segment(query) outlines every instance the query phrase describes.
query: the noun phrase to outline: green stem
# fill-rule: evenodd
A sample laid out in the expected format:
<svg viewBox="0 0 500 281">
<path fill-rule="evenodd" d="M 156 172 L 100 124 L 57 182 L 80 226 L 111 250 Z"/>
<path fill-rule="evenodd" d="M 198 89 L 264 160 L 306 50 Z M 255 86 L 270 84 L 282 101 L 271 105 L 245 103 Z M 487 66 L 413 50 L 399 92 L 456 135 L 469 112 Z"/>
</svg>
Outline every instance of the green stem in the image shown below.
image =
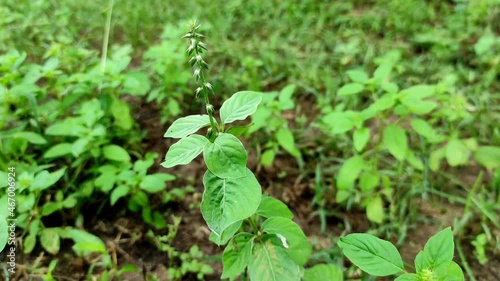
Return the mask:
<svg viewBox="0 0 500 281">
<path fill-rule="evenodd" d="M 247 219 L 247 220 L 251 226 L 256 236 L 259 232 L 259 231 L 257 226 L 253 218 L 253 216 Z"/>
</svg>

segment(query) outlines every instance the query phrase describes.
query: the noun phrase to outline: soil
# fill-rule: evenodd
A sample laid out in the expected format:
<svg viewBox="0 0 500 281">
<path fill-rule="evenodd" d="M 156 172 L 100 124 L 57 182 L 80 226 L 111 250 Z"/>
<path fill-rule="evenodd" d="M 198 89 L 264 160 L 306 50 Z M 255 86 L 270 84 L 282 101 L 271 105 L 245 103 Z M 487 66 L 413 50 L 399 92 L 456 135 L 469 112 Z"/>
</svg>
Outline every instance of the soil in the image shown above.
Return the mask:
<svg viewBox="0 0 500 281">
<path fill-rule="evenodd" d="M 340 210 L 333 216 L 327 218 L 326 231 L 322 232 L 319 216 L 313 216 L 314 208 L 311 204 L 314 193 L 314 176 L 305 177 L 299 170 L 296 160 L 285 155 L 278 155 L 274 164 L 268 168 L 258 167 L 255 149 L 249 151 L 249 168 L 254 170 L 263 187 L 263 192 L 283 200 L 295 214 L 294 220 L 300 225 L 313 243 L 315 250 L 339 257 L 340 253 L 334 250 L 335 238 L 347 232 L 345 225 L 349 224 L 351 232 L 364 232 L 370 228 L 370 224 L 362 210 Z M 126 206 L 118 204 L 113 207 L 107 207 L 97 216 L 90 218 L 86 216 L 85 229 L 101 238 L 108 248 L 113 261 L 120 267 L 127 264 L 133 264 L 139 269 L 139 273 L 128 273 L 123 275 L 124 279 L 132 281 L 144 281 L 147 274 L 153 274 L 160 280 L 168 280 L 168 266 L 180 266 L 179 260 L 169 260 L 167 253 L 159 250 L 146 236 L 149 227 L 145 225 L 140 215 L 124 211 Z M 169 173 L 181 175 L 183 177 L 169 186 L 176 187 L 185 186 L 188 178 L 195 179 L 191 184 L 195 187 L 195 192 L 176 202 L 167 206 L 155 206 L 165 210 L 165 217 L 171 220 L 172 216 L 183 218 L 172 244 L 178 252 L 188 252 L 193 245 L 198 245 L 206 257 L 203 261 L 213 267 L 214 274 L 206 276 L 204 280 L 219 280 L 222 270 L 220 259 L 211 257 L 220 255 L 224 249 L 210 242 L 208 238 L 210 232 L 202 218 L 198 207 L 201 200 L 202 188 L 201 178 L 206 168 L 199 157 L 192 164 L 171 169 Z M 56 258 L 58 262 L 53 275 L 56 280 L 85 280 L 85 276 L 91 265 L 100 259 L 97 255 L 83 258 L 74 255 L 71 241 L 63 240 L 60 253 L 54 257 L 44 252 L 38 245 L 30 256 L 18 253 L 17 273 L 10 280 L 43 280 L 42 276 L 47 272 L 47 265 Z M 406 262 L 413 263 L 413 258 L 423 247 L 429 237 L 444 226 L 453 225 L 463 212 L 462 207 L 442 201 L 423 201 L 419 203 L 421 221 L 410 226 L 408 233 L 400 250 Z M 157 152 L 160 156 L 151 172 L 167 172 L 160 164 L 168 148 L 174 142 L 163 138 L 166 126 L 159 123 L 159 111 L 148 104 L 135 103 L 136 119 L 148 132 L 143 141 L 144 151 Z M 490 260 L 488 265 L 480 265 L 473 254 L 473 248 L 469 244 L 473 236 L 464 238 L 461 245 L 468 262 L 478 281 L 500 281 L 500 253 L 488 253 Z M 187 275 L 182 280 L 198 280 L 195 275 Z M 157 231 L 156 235 L 165 235 L 168 231 Z M 359 277 L 359 272 L 355 272 L 350 278 Z M 332 201 L 328 208 L 337 209 Z M 5 260 L 5 254 L 1 253 L 0 259 Z M 458 253 L 455 260 L 461 264 Z M 313 143 L 311 139 L 302 143 Z M 6 280 L 1 271 L 2 280 Z"/>
</svg>

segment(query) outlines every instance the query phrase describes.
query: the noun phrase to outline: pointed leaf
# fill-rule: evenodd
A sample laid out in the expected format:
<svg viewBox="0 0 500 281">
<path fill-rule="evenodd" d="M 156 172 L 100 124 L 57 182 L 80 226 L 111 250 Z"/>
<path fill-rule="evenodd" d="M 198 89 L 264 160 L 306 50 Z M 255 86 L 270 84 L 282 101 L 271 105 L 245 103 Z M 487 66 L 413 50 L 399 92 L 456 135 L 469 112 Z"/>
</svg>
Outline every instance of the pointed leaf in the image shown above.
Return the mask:
<svg viewBox="0 0 500 281">
<path fill-rule="evenodd" d="M 220 109 L 220 116 L 223 123 L 230 123 L 236 120 L 243 120 L 255 112 L 258 106 L 262 99 L 262 93 L 250 91 L 242 91 L 234 94 L 234 95 L 224 102 Z"/>
<path fill-rule="evenodd" d="M 170 147 L 166 155 L 165 160 L 161 165 L 166 168 L 170 168 L 179 165 L 184 165 L 189 163 L 200 154 L 203 150 L 206 144 L 209 142 L 207 138 L 199 135 L 191 135 L 181 139 Z"/>
<path fill-rule="evenodd" d="M 368 142 L 370 137 L 370 130 L 367 128 L 363 127 L 356 130 L 353 134 L 353 138 L 354 148 L 357 150 L 355 151 L 361 152 L 364 148 Z"/>
<path fill-rule="evenodd" d="M 344 254 L 357 266 L 362 270 L 374 276 L 386 276 L 405 272 L 403 261 L 398 251 L 394 245 L 389 242 L 376 237 L 372 235 L 359 233 L 360 234 L 350 234 L 339 239 L 338 244 Z"/>
<path fill-rule="evenodd" d="M 252 255 L 253 245 L 255 236 L 251 234 L 247 233 L 240 233 L 232 239 L 232 240 L 227 246 L 224 251 L 222 259 L 223 263 L 223 272 L 221 278 L 233 278 L 243 273 L 245 269 L 250 262 Z"/>
<path fill-rule="evenodd" d="M 276 138 L 279 144 L 291 155 L 297 158 L 301 156 L 301 155 L 300 151 L 296 148 L 295 143 L 294 137 L 292 133 L 288 128 L 284 127 L 281 127 L 276 133 Z"/>
<path fill-rule="evenodd" d="M 48 228 L 42 230 L 39 234 L 40 234 L 40 242 L 43 248 L 48 252 L 54 255 L 58 253 L 60 248 L 60 238 L 58 232 L 52 229 Z"/>
<path fill-rule="evenodd" d="M 364 90 L 364 85 L 357 83 L 350 83 L 343 86 L 338 90 L 337 95 L 340 96 L 344 96 L 353 95 L 359 93 Z"/>
<path fill-rule="evenodd" d="M 368 219 L 373 222 L 378 223 L 382 223 L 385 217 L 383 202 L 382 198 L 380 196 L 376 196 L 368 199 L 368 203 L 366 207 L 366 211 Z"/>
<path fill-rule="evenodd" d="M 469 149 L 462 141 L 457 139 L 454 139 L 449 141 L 449 142 L 446 146 L 446 150 L 445 154 L 449 165 L 453 167 L 460 165 L 464 165 L 467 164 L 469 158 L 471 153 Z"/>
<path fill-rule="evenodd" d="M 394 281 L 421 281 L 421 280 L 418 275 L 414 274 L 413 274 L 408 273 L 404 274 L 395 279 Z"/>
<path fill-rule="evenodd" d="M 439 232 L 429 239 L 425 246 L 423 251 L 425 260 L 427 267 L 431 269 L 435 269 L 443 265 L 447 265 L 453 260 L 454 250 L 454 244 L 453 235 L 450 227 L 449 227 Z"/>
<path fill-rule="evenodd" d="M 318 264 L 311 268 L 306 268 L 304 274 L 303 281 L 344 281 L 342 269 L 336 265 L 332 264 Z"/>
<path fill-rule="evenodd" d="M 223 231 L 236 221 L 243 220 L 255 213 L 259 205 L 261 198 L 261 187 L 257 180 L 251 171 L 246 169 L 245 177 L 236 178 L 219 178 L 210 171 L 206 171 L 203 181 L 205 189 L 201 205 L 202 214 L 209 227 L 216 235 L 220 235 Z"/>
<path fill-rule="evenodd" d="M 404 130 L 397 126 L 393 125 L 389 125 L 384 129 L 383 136 L 383 142 L 385 146 L 394 157 L 400 161 L 405 159 L 406 152 L 408 148 L 407 138 Z"/>
<path fill-rule="evenodd" d="M 345 161 L 339 171 L 336 181 L 338 189 L 343 190 L 349 190 L 353 189 L 355 180 L 357 179 L 360 173 L 363 169 L 365 164 L 363 158 L 360 156 L 353 156 Z"/>
<path fill-rule="evenodd" d="M 126 150 L 121 147 L 117 145 L 108 145 L 104 147 L 103 148 L 103 153 L 104 157 L 110 160 L 122 162 L 128 162 L 131 160 L 130 156 Z"/>
<path fill-rule="evenodd" d="M 171 126 L 167 130 L 164 137 L 177 138 L 183 138 L 196 132 L 200 129 L 206 126 L 210 125 L 209 115 L 191 115 L 184 117 L 180 118 L 173 122 Z"/>
<path fill-rule="evenodd" d="M 474 153 L 474 157 L 478 163 L 482 165 L 488 169 L 495 169 L 500 167 L 500 147 L 496 146 L 480 146 Z"/>
<path fill-rule="evenodd" d="M 281 245 L 281 241 L 274 235 L 265 235 L 260 242 L 255 243 L 252 258 L 248 267 L 248 271 L 251 281 L 300 281 L 300 271 L 299 266 L 292 261 L 285 250 Z"/>
<path fill-rule="evenodd" d="M 245 176 L 247 157 L 246 151 L 242 143 L 234 136 L 230 134 L 225 134 L 223 133 L 218 136 L 213 143 L 207 143 L 203 151 L 205 162 L 208 168 L 212 173 L 221 178 L 235 178 Z"/>
<path fill-rule="evenodd" d="M 285 204 L 279 200 L 269 196 L 263 196 L 261 200 L 260 204 L 257 210 L 257 214 L 264 217 L 268 218 L 273 217 L 281 217 L 291 219 L 293 218 L 293 214 Z"/>
</svg>

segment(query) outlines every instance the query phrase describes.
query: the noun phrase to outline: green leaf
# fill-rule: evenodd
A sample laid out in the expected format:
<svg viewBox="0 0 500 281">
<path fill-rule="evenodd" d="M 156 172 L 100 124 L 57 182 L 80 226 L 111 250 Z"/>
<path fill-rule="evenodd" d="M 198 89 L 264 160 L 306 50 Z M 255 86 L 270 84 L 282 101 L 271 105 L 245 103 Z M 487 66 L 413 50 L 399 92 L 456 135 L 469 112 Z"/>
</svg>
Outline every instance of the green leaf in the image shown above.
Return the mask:
<svg viewBox="0 0 500 281">
<path fill-rule="evenodd" d="M 312 251 L 312 247 L 309 242 L 307 238 L 298 225 L 290 219 L 285 218 L 281 217 L 272 217 L 265 220 L 261 227 L 261 230 L 269 234 L 275 234 L 282 239 L 282 243 L 286 249 L 291 259 L 297 264 L 301 266 L 305 264 L 309 258 Z M 285 240 L 280 237 L 283 237 L 287 240 Z"/>
<path fill-rule="evenodd" d="M 248 269 L 250 280 L 255 281 L 300 281 L 300 267 L 292 261 L 286 251 L 282 246 L 282 242 L 274 235 L 265 235 L 260 241 L 254 244 L 253 254 Z"/>
<path fill-rule="evenodd" d="M 41 213 L 42 216 L 47 216 L 63 208 L 63 206 L 62 202 L 48 202 L 43 205 Z"/>
<path fill-rule="evenodd" d="M 379 176 L 377 173 L 369 172 L 364 172 L 360 177 L 359 181 L 359 185 L 361 189 L 363 192 L 367 192 L 372 190 L 376 188 L 379 184 L 380 180 Z"/>
<path fill-rule="evenodd" d="M 31 143 L 36 144 L 44 144 L 48 142 L 40 135 L 36 133 L 32 132 L 18 132 L 13 135 L 14 138 L 21 138 L 26 140 Z"/>
<path fill-rule="evenodd" d="M 354 148 L 357 150 L 355 151 L 361 152 L 364 148 L 368 142 L 370 137 L 370 130 L 367 128 L 363 127 L 356 130 L 353 134 L 353 138 Z"/>
<path fill-rule="evenodd" d="M 64 174 L 66 170 L 66 168 L 62 168 L 62 169 L 56 171 L 52 173 L 50 173 L 47 171 L 42 171 L 35 176 L 31 185 L 30 190 L 32 191 L 39 190 L 43 190 L 55 184 Z"/>
<path fill-rule="evenodd" d="M 269 196 L 262 196 L 260 204 L 257 210 L 257 214 L 264 217 L 268 218 L 275 217 L 281 217 L 289 219 L 293 219 L 293 213 L 289 209 L 286 204 L 285 204 L 279 200 Z"/>
<path fill-rule="evenodd" d="M 103 147 L 103 153 L 104 157 L 108 159 L 113 161 L 126 162 L 130 162 L 131 158 L 127 151 L 121 147 L 117 145 L 108 145 Z"/>
<path fill-rule="evenodd" d="M 143 96 L 148 93 L 151 87 L 150 81 L 148 77 L 145 73 L 137 71 L 131 71 L 126 73 L 123 77 L 124 77 L 123 86 L 125 92 L 132 95 Z"/>
<path fill-rule="evenodd" d="M 60 238 L 58 232 L 50 228 L 45 228 L 47 229 L 43 229 L 40 233 L 40 242 L 43 248 L 48 252 L 54 255 L 58 253 L 60 249 Z"/>
<path fill-rule="evenodd" d="M 384 129 L 383 136 L 383 142 L 385 146 L 394 157 L 400 161 L 404 161 L 408 147 L 407 138 L 404 130 L 399 127 L 395 125 L 389 125 Z"/>
<path fill-rule="evenodd" d="M 201 205 L 202 214 L 209 227 L 216 235 L 220 235 L 223 231 L 236 221 L 243 220 L 255 213 L 260 203 L 261 197 L 261 186 L 251 171 L 246 169 L 244 177 L 236 178 L 220 178 L 213 174 L 210 170 L 206 172 L 203 181 L 205 188 Z"/>
<path fill-rule="evenodd" d="M 295 143 L 294 137 L 292 133 L 289 129 L 285 127 L 281 127 L 276 133 L 276 138 L 279 144 L 289 153 L 296 158 L 300 157 L 301 155 L 300 151 L 296 148 Z"/>
<path fill-rule="evenodd" d="M 339 239 L 338 244 L 344 254 L 352 262 L 362 270 L 374 276 L 386 276 L 405 272 L 403 261 L 398 251 L 394 245 L 389 242 L 368 234 L 359 233 L 355 234 L 350 234 Z"/>
<path fill-rule="evenodd" d="M 150 175 L 146 175 L 142 180 L 139 185 L 140 188 L 150 193 L 156 193 L 165 189 L 166 187 L 166 179 L 170 178 L 171 176 L 172 175 L 164 174 L 154 174 Z"/>
<path fill-rule="evenodd" d="M 441 266 L 449 264 L 453 259 L 454 251 L 454 244 L 453 235 L 450 227 L 449 227 L 439 232 L 429 239 L 424 247 L 423 253 L 427 268 L 436 269 Z"/>
<path fill-rule="evenodd" d="M 245 176 L 247 159 L 247 153 L 242 143 L 234 136 L 230 134 L 225 134 L 223 133 L 218 136 L 213 143 L 207 143 L 204 148 L 203 151 L 205 162 L 209 170 L 218 177 L 223 178 L 235 178 Z"/>
<path fill-rule="evenodd" d="M 342 269 L 336 265 L 332 264 L 318 264 L 311 268 L 306 268 L 304 274 L 303 281 L 344 281 Z"/>
<path fill-rule="evenodd" d="M 322 118 L 322 123 L 324 123 L 329 129 L 330 134 L 334 135 L 338 134 L 342 134 L 353 129 L 355 125 L 354 116 L 353 112 L 333 112 L 326 115 Z"/>
<path fill-rule="evenodd" d="M 460 165 L 466 165 L 470 156 L 471 153 L 469 149 L 462 141 L 457 139 L 454 139 L 449 141 L 446 147 L 445 155 L 449 165 L 453 167 Z"/>
<path fill-rule="evenodd" d="M 295 85 L 288 85 L 280 91 L 278 98 L 279 104 L 279 109 L 282 110 L 286 110 L 293 109 L 294 105 L 294 102 L 292 98 L 294 92 L 296 87 Z"/>
<path fill-rule="evenodd" d="M 243 120 L 255 112 L 258 106 L 262 99 L 262 93 L 250 91 L 244 91 L 236 93 L 223 103 L 220 109 L 220 113 L 221 121 L 226 124 L 232 122 L 236 120 Z"/>
<path fill-rule="evenodd" d="M 474 153 L 474 157 L 477 162 L 482 165 L 488 169 L 496 169 L 500 167 L 500 147 L 496 146 L 480 146 Z"/>
<path fill-rule="evenodd" d="M 400 93 L 400 98 L 399 98 L 402 103 L 406 105 L 409 105 L 416 100 L 417 100 L 433 96 L 435 93 L 435 86 L 421 84 L 423 85 L 416 85 L 403 90 Z"/>
<path fill-rule="evenodd" d="M 408 150 L 406 155 L 405 157 L 407 162 L 411 164 L 410 165 L 416 169 L 421 171 L 424 170 L 424 165 L 420 159 L 416 156 L 412 150 Z"/>
<path fill-rule="evenodd" d="M 205 146 L 209 142 L 207 138 L 199 135 L 191 135 L 181 139 L 170 147 L 166 155 L 165 160 L 161 165 L 166 168 L 170 168 L 179 165 L 184 165 L 189 163 L 200 154 L 203 150 Z"/>
<path fill-rule="evenodd" d="M 434 143 L 436 143 L 442 141 L 443 137 L 436 132 L 432 127 L 431 125 L 426 122 L 427 121 L 420 119 L 416 118 L 411 120 L 411 125 L 414 130 L 419 134 L 426 138 L 429 142 Z"/>
<path fill-rule="evenodd" d="M 424 115 L 428 114 L 437 108 L 438 104 L 436 102 L 423 100 L 412 100 L 407 104 L 405 104 L 410 111 L 418 115 Z"/>
<path fill-rule="evenodd" d="M 177 138 L 183 138 L 196 132 L 200 129 L 209 125 L 210 125 L 209 115 L 191 115 L 184 117 L 180 118 L 173 122 L 171 126 L 167 130 L 164 137 Z"/>
<path fill-rule="evenodd" d="M 110 111 L 113 117 L 114 121 L 114 123 L 116 126 L 125 130 L 130 130 L 134 124 L 134 120 L 132 118 L 130 113 L 130 109 L 129 105 L 125 102 L 118 99 L 119 98 L 114 98 L 110 108 Z"/>
<path fill-rule="evenodd" d="M 442 147 L 444 148 L 440 148 L 431 152 L 429 158 L 429 166 L 431 170 L 435 172 L 439 170 L 440 164 L 441 159 L 445 157 L 446 150 L 446 147 Z"/>
<path fill-rule="evenodd" d="M 0 215 L 0 252 L 2 252 L 5 247 L 5 246 L 7 243 L 9 235 L 8 226 L 6 219 L 3 215 Z"/>
<path fill-rule="evenodd" d="M 211 241 L 220 246 L 226 244 L 235 234 L 241 227 L 243 221 L 237 221 L 226 228 L 222 233 L 222 235 L 218 236 L 215 233 L 211 232 L 209 237 L 210 241 Z"/>
<path fill-rule="evenodd" d="M 340 169 L 336 179 L 337 189 L 342 190 L 350 190 L 354 188 L 354 183 L 363 169 L 365 165 L 363 158 L 358 155 L 350 158 L 345 161 Z"/>
<path fill-rule="evenodd" d="M 72 144 L 71 151 L 74 156 L 77 157 L 86 150 L 89 140 L 88 138 L 80 138 Z"/>
<path fill-rule="evenodd" d="M 36 233 L 30 233 L 29 235 L 24 238 L 23 245 L 23 253 L 27 254 L 32 252 L 36 244 L 36 237 L 37 237 Z"/>
<path fill-rule="evenodd" d="M 343 86 L 337 91 L 337 95 L 340 96 L 344 96 L 353 95 L 362 92 L 364 89 L 364 85 L 357 83 L 350 83 Z"/>
<path fill-rule="evenodd" d="M 266 167 L 271 165 L 274 161 L 276 154 L 275 150 L 273 149 L 269 149 L 265 151 L 264 152 L 261 156 L 261 164 Z"/>
<path fill-rule="evenodd" d="M 421 281 L 421 280 L 418 275 L 411 273 L 406 273 L 396 278 L 394 281 Z"/>
<path fill-rule="evenodd" d="M 43 158 L 55 158 L 63 156 L 72 153 L 72 144 L 70 143 L 61 143 L 54 146 L 49 149 L 44 153 Z"/>
<path fill-rule="evenodd" d="M 379 224 L 383 222 L 385 218 L 385 214 L 384 210 L 383 201 L 381 197 L 379 196 L 374 196 L 376 197 L 369 198 L 366 207 L 366 211 L 368 219 L 371 221 Z"/>
<path fill-rule="evenodd" d="M 237 137 L 238 137 L 247 133 L 252 125 L 253 125 L 253 123 L 245 126 L 233 126 L 227 129 L 226 132 L 226 133 L 231 134 Z"/>
<path fill-rule="evenodd" d="M 112 192 L 110 198 L 110 202 L 112 206 L 121 198 L 129 194 L 130 190 L 130 187 L 125 185 L 118 185 Z"/>
<path fill-rule="evenodd" d="M 452 261 L 446 266 L 444 265 L 437 268 L 434 274 L 436 280 L 441 281 L 464 281 L 465 279 L 464 274 L 461 268 L 457 263 Z"/>
<path fill-rule="evenodd" d="M 355 70 L 350 70 L 346 72 L 347 76 L 354 82 L 363 84 L 367 82 L 369 78 L 365 71 L 361 69 L 353 69 Z"/>
<path fill-rule="evenodd" d="M 221 278 L 233 278 L 239 275 L 244 272 L 245 268 L 249 265 L 252 255 L 253 246 L 254 240 L 254 235 L 247 233 L 240 233 L 232 239 L 225 249 L 223 255 L 222 259 L 223 265 L 223 272 Z"/>
</svg>

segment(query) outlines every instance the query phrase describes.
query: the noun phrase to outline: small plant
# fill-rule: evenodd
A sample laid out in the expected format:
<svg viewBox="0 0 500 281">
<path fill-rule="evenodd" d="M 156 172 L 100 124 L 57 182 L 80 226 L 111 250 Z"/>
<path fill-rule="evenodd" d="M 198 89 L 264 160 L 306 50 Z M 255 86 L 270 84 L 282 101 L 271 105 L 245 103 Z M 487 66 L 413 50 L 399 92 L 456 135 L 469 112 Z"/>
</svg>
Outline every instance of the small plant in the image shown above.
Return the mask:
<svg viewBox="0 0 500 281">
<path fill-rule="evenodd" d="M 464 280 L 464 275 L 459 265 L 453 261 L 454 251 L 454 244 L 453 235 L 450 227 L 439 232 L 429 239 L 425 245 L 423 250 L 419 252 L 415 258 L 415 273 L 411 273 L 406 270 L 404 261 L 395 246 L 391 243 L 369 234 L 356 233 L 347 235 L 339 240 L 338 244 L 344 254 L 350 260 L 362 270 L 374 276 L 380 276 L 401 275 L 394 280 L 397 281 L 449 281 L 453 280 L 457 281 Z"/>
<path fill-rule="evenodd" d="M 214 106 L 209 102 L 209 95 L 214 94 L 213 87 L 206 79 L 204 70 L 209 68 L 202 56 L 208 47 L 200 39 L 204 37 L 198 32 L 199 24 L 193 22 L 189 33 L 183 36 L 191 41 L 186 53 L 191 57 L 189 61 L 194 68 L 194 77 L 199 85 L 195 92 L 197 97 L 201 97 L 204 101 L 207 114 L 182 117 L 172 123 L 165 133 L 165 137 L 181 139 L 171 146 L 162 165 L 167 168 L 190 163 L 195 158 L 203 152 L 204 161 L 208 169 L 203 177 L 204 191 L 201 206 L 202 215 L 211 231 L 211 240 L 219 245 L 226 245 L 223 256 L 223 269 L 222 278 L 234 279 L 239 275 L 245 275 L 245 269 L 251 281 L 267 280 L 300 280 L 302 268 L 309 258 L 312 248 L 300 227 L 292 221 L 293 215 L 286 205 L 277 199 L 262 195 L 261 187 L 254 174 L 247 167 L 247 151 L 237 136 L 245 129 L 241 126 L 227 126 L 235 121 L 245 119 L 254 113 L 262 99 L 262 94 L 258 92 L 244 91 L 236 93 L 223 103 L 219 111 L 220 121 L 216 119 Z M 314 280 L 320 274 L 336 273 L 336 267 L 330 265 L 314 267 L 305 271 L 304 275 L 307 280 Z M 194 133 L 208 126 L 207 134 L 203 136 Z"/>
</svg>

